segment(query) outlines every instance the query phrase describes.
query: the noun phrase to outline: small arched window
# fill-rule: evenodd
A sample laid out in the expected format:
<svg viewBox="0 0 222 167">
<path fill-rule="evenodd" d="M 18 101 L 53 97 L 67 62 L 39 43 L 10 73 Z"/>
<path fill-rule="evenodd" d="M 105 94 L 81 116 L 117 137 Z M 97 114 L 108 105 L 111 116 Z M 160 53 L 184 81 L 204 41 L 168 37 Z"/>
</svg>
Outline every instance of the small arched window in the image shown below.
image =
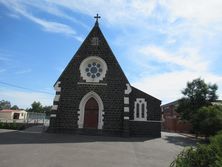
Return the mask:
<svg viewBox="0 0 222 167">
<path fill-rule="evenodd" d="M 137 98 L 134 105 L 134 120 L 141 121 L 146 121 L 147 119 L 147 103 L 144 98 Z"/>
</svg>

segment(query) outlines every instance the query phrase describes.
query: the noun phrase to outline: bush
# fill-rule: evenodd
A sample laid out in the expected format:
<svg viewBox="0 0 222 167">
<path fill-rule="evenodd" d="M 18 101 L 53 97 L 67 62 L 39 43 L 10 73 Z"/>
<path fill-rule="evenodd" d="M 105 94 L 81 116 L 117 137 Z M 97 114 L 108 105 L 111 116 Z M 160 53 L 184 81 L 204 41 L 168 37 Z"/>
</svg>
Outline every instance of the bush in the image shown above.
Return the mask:
<svg viewBox="0 0 222 167">
<path fill-rule="evenodd" d="M 0 129 L 4 128 L 3 127 L 3 122 L 0 121 Z"/>
<path fill-rule="evenodd" d="M 22 130 L 26 128 L 26 124 L 22 123 L 18 123 L 14 122 L 13 123 L 9 123 L 5 122 L 7 123 L 0 122 L 0 129 L 9 129 L 18 130 Z"/>
<path fill-rule="evenodd" d="M 218 131 L 222 130 L 222 108 L 221 106 L 213 105 L 214 106 L 203 107 L 197 111 L 194 115 L 192 119 L 192 124 L 194 129 L 196 133 L 199 133 L 204 135 L 207 137 L 212 136 L 210 135 L 215 135 Z"/>
<path fill-rule="evenodd" d="M 192 147 L 186 149 L 181 152 L 177 157 L 170 165 L 170 167 L 221 167 L 222 165 L 222 132 L 219 133 L 219 134 L 215 136 L 210 138 L 210 144 L 206 145 L 207 144 L 198 144 L 196 148 Z"/>
</svg>

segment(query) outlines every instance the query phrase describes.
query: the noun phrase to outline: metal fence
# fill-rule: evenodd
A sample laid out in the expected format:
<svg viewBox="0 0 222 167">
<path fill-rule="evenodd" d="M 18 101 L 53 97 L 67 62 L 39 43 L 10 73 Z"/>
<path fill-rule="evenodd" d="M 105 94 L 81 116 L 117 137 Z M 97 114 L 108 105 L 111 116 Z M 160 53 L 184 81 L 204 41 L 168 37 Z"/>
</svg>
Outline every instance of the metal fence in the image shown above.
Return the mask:
<svg viewBox="0 0 222 167">
<path fill-rule="evenodd" d="M 48 115 L 47 117 L 45 113 L 28 112 L 27 111 L 27 116 L 23 119 L 10 119 L 0 118 L 0 122 L 9 123 L 21 123 L 36 124 L 42 124 L 46 127 L 50 126 L 49 125 L 49 123 L 50 119 Z"/>
</svg>

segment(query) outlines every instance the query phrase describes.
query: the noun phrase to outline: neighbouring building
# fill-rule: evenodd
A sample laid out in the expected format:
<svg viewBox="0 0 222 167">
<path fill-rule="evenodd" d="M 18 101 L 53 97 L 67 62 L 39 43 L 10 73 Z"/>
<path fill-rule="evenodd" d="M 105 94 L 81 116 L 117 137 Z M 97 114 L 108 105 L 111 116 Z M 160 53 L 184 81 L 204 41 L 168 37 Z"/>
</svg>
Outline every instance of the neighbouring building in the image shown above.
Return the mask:
<svg viewBox="0 0 222 167">
<path fill-rule="evenodd" d="M 161 127 L 161 117 L 160 100 L 130 85 L 130 84 L 119 64 L 100 29 L 98 21 L 98 16 L 94 26 L 63 72 L 56 82 L 54 86 L 56 93 L 53 104 L 52 112 L 50 118 L 50 125 L 48 131 L 58 133 L 76 133 L 105 135 L 132 136 L 139 136 L 160 137 Z"/>
<path fill-rule="evenodd" d="M 12 119 L 21 120 L 25 120 L 27 117 L 27 112 L 23 110 L 18 110 L 4 109 L 5 110 L 0 110 L 0 120 L 14 120 Z"/>
<path fill-rule="evenodd" d="M 192 126 L 190 122 L 188 121 L 180 120 L 180 115 L 175 110 L 178 104 L 178 100 L 162 105 L 161 107 L 162 117 L 162 130 L 166 131 L 177 132 L 191 132 L 192 128 Z M 215 100 L 217 101 L 210 103 L 213 105 L 222 105 L 222 100 Z"/>
<path fill-rule="evenodd" d="M 186 121 L 180 120 L 179 113 L 176 112 L 175 109 L 176 108 L 178 104 L 178 100 L 162 105 L 161 107 L 162 115 L 162 130 L 166 131 L 177 132 L 183 132 L 187 133 L 191 131 L 192 130 L 192 126 L 190 122 Z"/>
</svg>

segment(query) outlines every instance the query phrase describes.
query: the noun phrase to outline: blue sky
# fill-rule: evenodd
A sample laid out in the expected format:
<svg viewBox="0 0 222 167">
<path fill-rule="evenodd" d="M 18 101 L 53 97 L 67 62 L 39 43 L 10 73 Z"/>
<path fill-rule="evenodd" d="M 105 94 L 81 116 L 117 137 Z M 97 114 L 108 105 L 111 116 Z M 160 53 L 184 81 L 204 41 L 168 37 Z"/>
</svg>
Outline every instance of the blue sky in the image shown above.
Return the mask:
<svg viewBox="0 0 222 167">
<path fill-rule="evenodd" d="M 93 26 L 95 21 L 92 17 L 97 13 L 101 14 L 100 27 L 114 53 L 130 82 L 134 86 L 162 100 L 162 103 L 166 103 L 181 97 L 181 90 L 186 86 L 186 82 L 199 77 L 203 78 L 207 83 L 216 83 L 219 87 L 218 94 L 222 99 L 222 49 L 221 45 L 222 41 L 222 0 L 208 0 L 204 1 L 198 0 L 136 0 L 132 1 L 122 0 L 96 0 L 92 1 L 80 0 L 73 1 L 63 0 L 43 0 L 39 1 L 35 0 L 0 0 L 0 81 L 30 89 L 28 90 L 22 89 L 0 84 L 0 99 L 8 100 L 17 105 L 24 108 L 29 107 L 34 100 L 42 102 L 45 105 L 51 105 L 54 97 L 53 85 L 61 73 L 75 53 Z"/>
</svg>

